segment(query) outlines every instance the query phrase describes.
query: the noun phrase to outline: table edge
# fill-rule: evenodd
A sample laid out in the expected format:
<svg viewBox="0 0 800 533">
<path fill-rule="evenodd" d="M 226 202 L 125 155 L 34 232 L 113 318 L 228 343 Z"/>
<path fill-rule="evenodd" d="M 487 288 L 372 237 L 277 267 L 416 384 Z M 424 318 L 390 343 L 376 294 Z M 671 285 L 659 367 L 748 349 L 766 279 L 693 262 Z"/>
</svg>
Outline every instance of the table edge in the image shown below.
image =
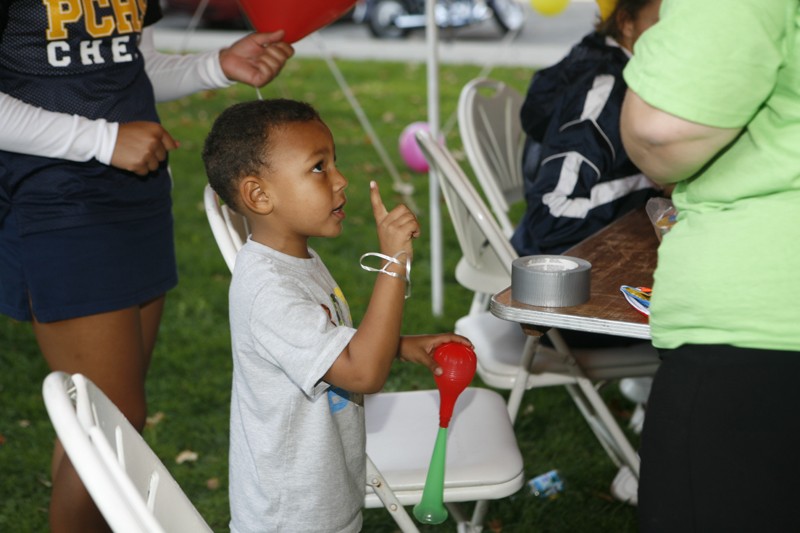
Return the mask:
<svg viewBox="0 0 800 533">
<path fill-rule="evenodd" d="M 561 315 L 546 311 L 539 311 L 531 307 L 524 309 L 518 309 L 498 301 L 496 294 L 491 296 L 490 305 L 490 312 L 497 317 L 504 320 L 525 324 L 566 329 L 594 333 L 623 336 L 647 340 L 651 339 L 649 324 L 640 324 L 593 318 Z M 508 288 L 498 294 L 511 290 Z"/>
</svg>

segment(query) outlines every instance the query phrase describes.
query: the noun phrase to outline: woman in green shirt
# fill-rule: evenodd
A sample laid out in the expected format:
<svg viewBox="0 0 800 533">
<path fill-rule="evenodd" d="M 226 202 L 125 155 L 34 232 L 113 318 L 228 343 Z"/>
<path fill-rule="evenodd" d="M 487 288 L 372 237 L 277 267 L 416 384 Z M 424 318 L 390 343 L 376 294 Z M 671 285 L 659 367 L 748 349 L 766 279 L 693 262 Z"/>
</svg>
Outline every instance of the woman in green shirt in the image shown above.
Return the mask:
<svg viewBox="0 0 800 533">
<path fill-rule="evenodd" d="M 642 531 L 800 531 L 800 515 L 793 511 L 793 502 L 800 500 L 800 419 L 794 411 L 800 404 L 800 307 L 795 300 L 800 271 L 800 0 L 663 0 L 659 22 L 639 40 L 624 75 L 629 87 L 621 116 L 622 140 L 631 159 L 650 178 L 663 184 L 677 184 L 672 197 L 679 212 L 678 222 L 660 245 L 650 318 L 654 345 L 661 350 L 663 362 L 652 388 L 641 448 L 642 468 L 639 497 L 640 522 Z"/>
</svg>

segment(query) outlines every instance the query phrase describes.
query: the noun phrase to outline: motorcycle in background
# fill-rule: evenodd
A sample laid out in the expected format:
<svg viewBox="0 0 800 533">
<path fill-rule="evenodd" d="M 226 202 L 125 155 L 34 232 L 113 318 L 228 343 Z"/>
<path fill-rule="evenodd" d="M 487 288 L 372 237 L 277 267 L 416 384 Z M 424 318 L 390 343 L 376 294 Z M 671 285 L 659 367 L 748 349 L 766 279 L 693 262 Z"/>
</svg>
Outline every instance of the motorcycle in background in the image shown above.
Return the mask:
<svg viewBox="0 0 800 533">
<path fill-rule="evenodd" d="M 435 0 L 434 17 L 438 28 L 460 28 L 493 19 L 503 33 L 519 30 L 523 26 L 525 14 L 522 6 L 514 0 Z M 426 24 L 425 0 L 367 0 L 361 3 L 361 11 L 357 6 L 358 17 L 368 24 L 369 29 L 373 36 L 380 38 L 405 38 L 412 30 L 424 28 Z"/>
</svg>

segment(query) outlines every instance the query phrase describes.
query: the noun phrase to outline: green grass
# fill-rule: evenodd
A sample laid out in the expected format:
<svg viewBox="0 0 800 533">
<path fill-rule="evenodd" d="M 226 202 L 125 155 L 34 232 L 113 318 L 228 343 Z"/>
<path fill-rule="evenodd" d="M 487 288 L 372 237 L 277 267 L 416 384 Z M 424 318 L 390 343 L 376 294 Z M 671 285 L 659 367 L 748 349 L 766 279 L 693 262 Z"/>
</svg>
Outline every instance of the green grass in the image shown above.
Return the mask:
<svg viewBox="0 0 800 533">
<path fill-rule="evenodd" d="M 214 118 L 228 105 L 257 97 L 253 88 L 237 86 L 160 105 L 164 124 L 182 146 L 170 156 L 174 179 L 174 212 L 180 283 L 169 295 L 148 384 L 150 414 L 163 413 L 160 422 L 144 430 L 147 439 L 215 531 L 228 531 L 227 442 L 231 361 L 227 312 L 227 292 L 230 276 L 211 235 L 201 202 L 205 178 L 199 152 Z M 528 478 L 557 468 L 566 483 L 565 491 L 555 500 L 540 500 L 523 490 L 511 497 L 491 504 L 487 519 L 492 531 L 622 532 L 635 530 L 635 509 L 612 500 L 608 489 L 616 471 L 562 387 L 528 391 L 516 426 Z M 54 435 L 41 400 L 41 383 L 47 372 L 29 325 L 0 317 L 0 531 L 46 531 L 49 490 L 49 458 Z M 390 207 L 400 200 L 390 193 L 391 180 L 327 67 L 321 60 L 293 59 L 274 83 L 261 92 L 266 97 L 282 96 L 309 101 L 317 108 L 334 133 L 339 168 L 349 180 L 347 218 L 343 234 L 337 239 L 312 242 L 347 295 L 355 322 L 363 315 L 374 276 L 357 267 L 361 253 L 378 250 L 368 197 L 368 181 L 374 179 L 383 185 L 384 200 Z M 414 185 L 423 236 L 416 242 L 412 298 L 407 301 L 404 322 L 405 333 L 450 332 L 456 319 L 467 312 L 471 294 L 456 283 L 452 274 L 460 253 L 448 218 L 444 218 L 445 303 L 443 317 L 431 313 L 428 196 L 427 177 L 407 171 L 397 151 L 398 136 L 408 123 L 426 119 L 425 66 L 421 64 L 340 61 L 339 66 L 403 177 Z M 478 67 L 441 67 L 441 106 L 442 124 L 454 112 L 461 86 L 478 74 Z M 398 364 L 386 385 L 389 391 L 435 387 L 429 374 L 416 366 Z M 379 509 L 365 511 L 365 531 L 388 532 L 397 530 L 386 512 Z M 491 74 L 524 92 L 532 72 L 525 69 L 495 69 Z M 611 385 L 604 393 L 624 426 L 631 407 Z M 197 461 L 177 464 L 174 459 L 183 449 L 197 452 Z M 462 153 L 457 131 L 449 132 L 446 143 L 457 154 Z"/>
</svg>

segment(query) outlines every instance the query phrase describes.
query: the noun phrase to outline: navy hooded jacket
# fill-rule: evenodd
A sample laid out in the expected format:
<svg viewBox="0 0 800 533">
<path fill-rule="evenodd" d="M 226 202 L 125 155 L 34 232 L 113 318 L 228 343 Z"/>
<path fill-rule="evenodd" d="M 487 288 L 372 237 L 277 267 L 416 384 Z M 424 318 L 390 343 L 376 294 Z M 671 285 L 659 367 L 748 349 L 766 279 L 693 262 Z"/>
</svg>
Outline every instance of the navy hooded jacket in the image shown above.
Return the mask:
<svg viewBox="0 0 800 533">
<path fill-rule="evenodd" d="M 521 111 L 521 124 L 527 135 L 523 164 L 527 209 L 511 240 L 513 246 L 521 256 L 540 254 L 559 254 L 591 235 L 625 213 L 645 203 L 649 197 L 659 194 L 657 186 L 641 174 L 628 157 L 621 142 L 619 124 L 620 112 L 626 89 L 622 74 L 629 56 L 614 40 L 592 32 L 575 46 L 561 62 L 534 74 Z"/>
</svg>

